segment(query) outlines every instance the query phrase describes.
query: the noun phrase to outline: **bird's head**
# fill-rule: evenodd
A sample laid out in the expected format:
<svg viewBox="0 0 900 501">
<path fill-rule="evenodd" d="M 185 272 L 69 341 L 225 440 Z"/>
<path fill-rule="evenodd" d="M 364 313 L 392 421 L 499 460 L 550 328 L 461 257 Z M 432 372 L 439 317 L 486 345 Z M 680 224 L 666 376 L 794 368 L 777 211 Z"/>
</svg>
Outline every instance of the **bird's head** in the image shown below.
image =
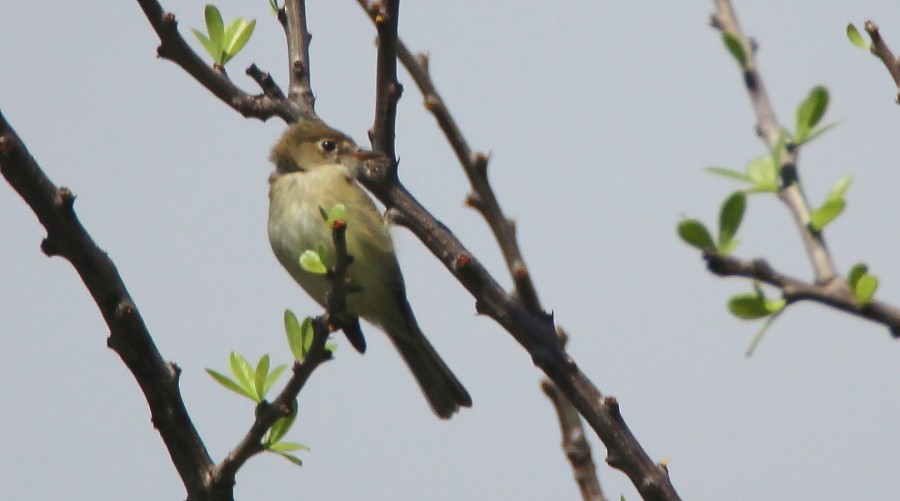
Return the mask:
<svg viewBox="0 0 900 501">
<path fill-rule="evenodd" d="M 303 120 L 290 126 L 273 148 L 270 157 L 278 172 L 282 174 L 293 172 L 310 171 L 322 166 L 339 164 L 351 169 L 355 168 L 360 162 L 379 157 L 378 153 L 360 149 L 347 135 L 320 122 Z"/>
</svg>

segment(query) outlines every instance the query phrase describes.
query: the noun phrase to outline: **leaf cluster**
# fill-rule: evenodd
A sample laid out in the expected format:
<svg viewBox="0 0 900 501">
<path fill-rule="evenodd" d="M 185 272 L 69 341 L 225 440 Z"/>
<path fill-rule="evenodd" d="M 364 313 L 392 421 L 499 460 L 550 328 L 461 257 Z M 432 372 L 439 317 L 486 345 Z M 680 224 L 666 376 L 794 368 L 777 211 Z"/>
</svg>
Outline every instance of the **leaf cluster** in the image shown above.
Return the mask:
<svg viewBox="0 0 900 501">
<path fill-rule="evenodd" d="M 216 66 L 223 66 L 240 52 L 248 42 L 255 28 L 256 19 L 248 20 L 241 17 L 235 18 L 226 27 L 218 7 L 212 4 L 207 4 L 204 13 L 207 35 L 196 29 L 191 29 L 206 51 L 212 58 Z"/>
</svg>

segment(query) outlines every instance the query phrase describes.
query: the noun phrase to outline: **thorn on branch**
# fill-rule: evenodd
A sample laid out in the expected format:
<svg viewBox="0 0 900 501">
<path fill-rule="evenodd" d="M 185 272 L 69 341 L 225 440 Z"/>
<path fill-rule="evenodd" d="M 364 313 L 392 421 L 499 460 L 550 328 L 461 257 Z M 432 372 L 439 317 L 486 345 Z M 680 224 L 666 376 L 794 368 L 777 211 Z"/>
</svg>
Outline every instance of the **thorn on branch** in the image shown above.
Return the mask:
<svg viewBox="0 0 900 501">
<path fill-rule="evenodd" d="M 66 212 L 72 213 L 75 199 L 75 195 L 66 187 L 61 187 L 56 190 L 54 198 L 54 203 Z"/>
<path fill-rule="evenodd" d="M 406 217 L 403 212 L 395 208 L 388 208 L 383 215 L 385 219 L 389 224 L 403 226 L 407 226 L 408 221 Z"/>
<path fill-rule="evenodd" d="M 472 263 L 472 259 L 470 255 L 466 254 L 460 254 L 455 260 L 454 265 L 457 271 L 461 271 L 469 267 Z"/>
<path fill-rule="evenodd" d="M 465 205 L 480 212 L 483 212 L 483 202 L 482 198 L 480 194 L 476 192 L 471 192 L 466 195 L 465 201 Z"/>
<path fill-rule="evenodd" d="M 487 178 L 487 169 L 489 161 L 489 154 L 485 154 L 481 152 L 476 152 L 473 156 L 472 160 L 474 169 L 477 174 L 482 178 L 486 180 Z"/>
<path fill-rule="evenodd" d="M 612 396 L 607 396 L 602 398 L 601 405 L 608 408 L 613 415 L 617 420 L 621 420 L 621 415 L 620 411 L 619 404 L 616 397 Z"/>
</svg>

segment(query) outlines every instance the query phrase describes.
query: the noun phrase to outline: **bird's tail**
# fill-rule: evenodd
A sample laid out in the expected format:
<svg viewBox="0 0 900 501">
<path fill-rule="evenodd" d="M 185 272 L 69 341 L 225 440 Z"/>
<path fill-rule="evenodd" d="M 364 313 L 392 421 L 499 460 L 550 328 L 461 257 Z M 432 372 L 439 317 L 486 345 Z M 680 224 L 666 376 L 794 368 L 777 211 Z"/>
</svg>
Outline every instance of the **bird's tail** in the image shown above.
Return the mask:
<svg viewBox="0 0 900 501">
<path fill-rule="evenodd" d="M 390 336 L 405 362 L 410 369 L 436 415 L 443 419 L 448 419 L 461 407 L 471 407 L 472 403 L 470 395 L 453 373 L 440 357 L 413 320 L 410 335 L 400 336 Z"/>
</svg>

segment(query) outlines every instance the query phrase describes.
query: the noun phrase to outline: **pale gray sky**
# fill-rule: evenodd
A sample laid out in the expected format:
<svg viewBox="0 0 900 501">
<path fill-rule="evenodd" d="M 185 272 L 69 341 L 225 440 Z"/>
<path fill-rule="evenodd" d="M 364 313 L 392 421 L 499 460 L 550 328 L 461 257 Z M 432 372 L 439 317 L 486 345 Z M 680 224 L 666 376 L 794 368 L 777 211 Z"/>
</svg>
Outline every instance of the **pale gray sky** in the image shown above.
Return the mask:
<svg viewBox="0 0 900 501">
<path fill-rule="evenodd" d="M 900 350 L 882 327 L 812 305 L 795 305 L 777 322 L 752 360 L 742 356 L 759 325 L 735 320 L 723 307 L 729 295 L 750 289 L 749 283 L 711 277 L 697 254 L 676 239 L 674 226 L 683 213 L 714 221 L 720 201 L 736 186 L 701 172 L 709 164 L 738 168 L 763 151 L 737 68 L 708 23 L 712 2 L 460 2 L 403 3 L 400 34 L 411 48 L 431 52 L 433 77 L 474 147 L 494 153 L 490 173 L 504 208 L 519 221 L 521 243 L 544 301 L 571 335 L 570 353 L 602 390 L 618 397 L 627 423 L 654 459 L 668 457 L 674 485 L 685 499 L 888 499 L 900 491 L 897 379 Z M 319 311 L 274 260 L 266 238 L 268 151 L 285 124 L 243 120 L 171 63 L 155 59 L 156 37 L 135 2 L 5 2 L 0 15 L 0 107 L 53 181 L 75 191 L 79 218 L 117 264 L 163 355 L 183 367 L 182 388 L 190 413 L 216 460 L 234 446 L 252 421 L 252 404 L 215 384 L 202 369 L 226 369 L 229 350 L 289 362 L 280 319 L 286 306 L 306 315 Z M 290 498 L 382 500 L 577 499 L 576 487 L 562 453 L 553 410 L 538 389 L 539 372 L 509 335 L 474 311 L 473 300 L 407 231 L 394 231 L 411 299 L 423 329 L 472 393 L 475 405 L 446 423 L 434 418 L 406 369 L 381 333 L 368 328 L 369 352 L 361 358 L 340 338 L 337 359 L 319 370 L 301 395 L 301 414 L 290 438 L 311 446 L 300 469 L 273 455 L 255 458 L 240 472 L 236 493 L 241 500 Z M 6 183 L 0 183 L 0 332 L 3 342 L 0 484 L 1 499 L 181 499 L 183 490 L 134 381 L 105 342 L 107 329 L 69 263 L 40 254 L 41 226 Z M 900 305 L 896 188 L 900 182 L 894 151 L 900 121 L 889 76 L 876 60 L 848 43 L 843 33 L 846 23 L 875 19 L 896 48 L 900 48 L 900 18 L 893 2 L 804 1 L 777 3 L 737 2 L 740 21 L 760 43 L 759 64 L 782 121 L 791 127 L 795 106 L 815 83 L 829 86 L 833 105 L 826 118 L 842 124 L 803 150 L 800 165 L 807 193 L 817 204 L 841 175 L 853 174 L 848 211 L 825 232 L 840 270 L 864 260 L 881 279 L 880 298 Z M 314 84 L 321 116 L 363 143 L 373 112 L 374 32 L 355 2 L 309 1 Z M 507 284 L 496 247 L 478 214 L 463 207 L 465 179 L 410 80 L 402 75 L 407 91 L 400 105 L 398 144 L 403 182 Z M 767 256 L 776 267 L 805 278 L 812 274 L 789 215 L 774 197 L 752 197 L 737 256 Z M 219 1 L 224 17 L 257 17 L 255 38 L 227 68 L 237 84 L 256 92 L 242 70 L 252 61 L 284 82 L 284 37 L 266 2 Z M 603 446 L 591 436 L 602 482 L 610 498 L 638 498 L 626 476 L 603 465 Z M 168 2 L 184 31 L 202 25 L 203 2 Z"/>
</svg>

